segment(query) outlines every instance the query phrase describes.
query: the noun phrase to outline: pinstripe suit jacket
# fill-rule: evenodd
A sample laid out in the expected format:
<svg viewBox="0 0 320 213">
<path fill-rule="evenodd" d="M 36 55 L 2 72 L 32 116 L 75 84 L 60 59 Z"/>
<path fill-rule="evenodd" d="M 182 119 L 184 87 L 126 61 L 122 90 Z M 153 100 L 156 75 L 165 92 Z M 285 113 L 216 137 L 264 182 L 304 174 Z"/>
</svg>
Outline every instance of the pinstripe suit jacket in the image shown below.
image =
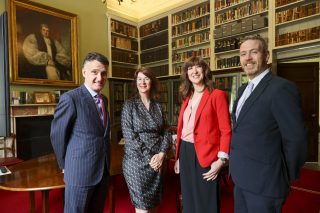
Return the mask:
<svg viewBox="0 0 320 213">
<path fill-rule="evenodd" d="M 99 116 L 99 113 L 93 98 L 85 86 L 83 84 L 82 86 L 66 93 L 61 96 L 58 106 L 57 106 L 51 126 L 51 142 L 60 168 L 64 170 L 64 180 L 66 184 L 77 186 L 90 186 L 95 185 L 100 182 L 104 171 L 109 169 L 110 156 L 109 137 L 109 116 L 107 116 L 108 119 L 106 128 L 104 128 Z M 103 96 L 106 113 L 108 103 L 107 98 Z"/>
</svg>

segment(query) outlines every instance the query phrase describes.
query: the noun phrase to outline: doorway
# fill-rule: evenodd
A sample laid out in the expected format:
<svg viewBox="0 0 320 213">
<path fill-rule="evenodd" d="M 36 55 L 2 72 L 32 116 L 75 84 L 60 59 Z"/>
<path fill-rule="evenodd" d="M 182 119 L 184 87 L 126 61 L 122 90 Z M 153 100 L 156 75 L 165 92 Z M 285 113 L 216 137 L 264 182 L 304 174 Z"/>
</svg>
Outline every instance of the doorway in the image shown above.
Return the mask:
<svg viewBox="0 0 320 213">
<path fill-rule="evenodd" d="M 307 63 L 279 63 L 277 66 L 277 74 L 282 77 L 294 82 L 297 86 L 301 95 L 302 107 L 305 123 L 308 130 L 309 143 L 308 144 L 308 155 L 307 162 L 318 162 L 319 126 L 319 62 L 309 62 Z"/>
</svg>

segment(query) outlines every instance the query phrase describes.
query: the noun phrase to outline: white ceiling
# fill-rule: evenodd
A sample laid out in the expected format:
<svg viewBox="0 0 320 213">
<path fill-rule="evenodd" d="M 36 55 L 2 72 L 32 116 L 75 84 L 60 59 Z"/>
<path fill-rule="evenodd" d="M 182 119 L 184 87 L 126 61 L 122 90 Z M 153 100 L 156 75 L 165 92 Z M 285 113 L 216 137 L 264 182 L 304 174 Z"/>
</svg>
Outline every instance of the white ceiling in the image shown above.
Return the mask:
<svg viewBox="0 0 320 213">
<path fill-rule="evenodd" d="M 124 15 L 140 21 L 144 20 L 153 16 L 155 16 L 165 12 L 173 8 L 192 2 L 194 0 L 132 0 L 123 0 L 119 6 L 119 4 L 118 0 L 107 0 L 106 2 L 108 11 L 112 10 L 111 11 L 122 14 Z"/>
</svg>

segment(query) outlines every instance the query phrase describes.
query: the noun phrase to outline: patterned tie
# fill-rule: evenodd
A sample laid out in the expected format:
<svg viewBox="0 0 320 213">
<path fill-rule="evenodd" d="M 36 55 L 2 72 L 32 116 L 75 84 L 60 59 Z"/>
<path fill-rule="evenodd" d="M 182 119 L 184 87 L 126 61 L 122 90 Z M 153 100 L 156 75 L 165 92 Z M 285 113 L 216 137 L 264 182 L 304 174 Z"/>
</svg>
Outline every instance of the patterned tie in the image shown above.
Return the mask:
<svg viewBox="0 0 320 213">
<path fill-rule="evenodd" d="M 102 122 L 104 127 L 106 127 L 106 114 L 103 100 L 101 94 L 97 94 L 95 97 L 96 103 L 98 106 L 100 113 L 100 118 Z"/>
<path fill-rule="evenodd" d="M 249 97 L 253 90 L 254 86 L 255 85 L 251 82 L 249 82 L 239 101 L 237 105 L 236 113 L 236 117 L 237 119 L 243 106 L 247 98 Z"/>
</svg>

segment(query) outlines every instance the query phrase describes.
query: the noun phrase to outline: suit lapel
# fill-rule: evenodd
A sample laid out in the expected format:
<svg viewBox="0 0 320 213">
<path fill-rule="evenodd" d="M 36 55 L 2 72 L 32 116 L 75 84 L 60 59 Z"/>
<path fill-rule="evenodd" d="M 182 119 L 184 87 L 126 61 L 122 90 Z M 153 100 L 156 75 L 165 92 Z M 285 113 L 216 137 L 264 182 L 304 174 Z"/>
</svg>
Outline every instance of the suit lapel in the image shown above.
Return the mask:
<svg viewBox="0 0 320 213">
<path fill-rule="evenodd" d="M 261 95 L 269 83 L 270 79 L 271 81 L 272 76 L 271 72 L 265 76 L 263 77 L 257 86 L 245 102 L 241 110 L 238 118 L 236 122 L 237 124 L 240 123 L 243 118 L 244 118 L 246 113 L 250 111 L 249 110 L 254 103 L 257 98 Z"/>
<path fill-rule="evenodd" d="M 231 114 L 233 122 L 234 123 L 236 123 L 236 111 L 238 103 L 239 100 L 243 93 L 245 89 L 248 84 L 247 82 L 246 84 L 243 84 L 240 88 L 239 86 L 237 97 L 234 103 L 232 110 L 232 116 Z"/>
<path fill-rule="evenodd" d="M 105 134 L 109 133 L 108 132 L 107 130 L 109 129 L 110 125 L 110 119 L 108 109 L 108 102 L 107 98 L 103 95 L 102 94 L 102 98 L 104 102 L 104 106 L 106 114 L 106 123 Z"/>
<path fill-rule="evenodd" d="M 200 102 L 197 109 L 195 117 L 195 121 L 194 125 L 195 127 L 200 117 L 202 111 L 204 107 L 207 102 L 210 95 L 209 91 L 207 90 L 209 89 L 205 89 L 200 101 Z"/>
<path fill-rule="evenodd" d="M 101 121 L 100 117 L 100 113 L 98 108 L 93 98 L 90 93 L 84 85 L 82 85 L 83 99 L 84 97 L 85 103 L 86 103 L 90 106 L 89 107 L 87 110 L 93 111 L 93 119 L 97 120 L 98 121 L 100 125 L 99 126 L 104 129 L 103 124 Z M 96 110 L 93 110 L 94 109 Z"/>
</svg>

